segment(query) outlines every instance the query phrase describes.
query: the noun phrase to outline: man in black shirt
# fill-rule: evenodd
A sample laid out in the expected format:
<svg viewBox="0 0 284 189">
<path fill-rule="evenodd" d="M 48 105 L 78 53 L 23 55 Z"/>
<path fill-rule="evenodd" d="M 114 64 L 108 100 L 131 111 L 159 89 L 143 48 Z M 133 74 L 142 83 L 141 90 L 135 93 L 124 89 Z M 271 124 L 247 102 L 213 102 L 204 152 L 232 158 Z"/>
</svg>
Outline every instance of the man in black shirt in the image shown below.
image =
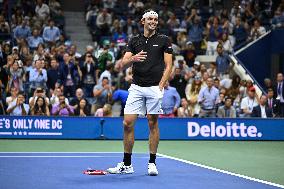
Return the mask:
<svg viewBox="0 0 284 189">
<path fill-rule="evenodd" d="M 133 82 L 129 89 L 129 94 L 124 111 L 124 155 L 123 162 L 118 163 L 117 167 L 108 169 L 109 172 L 114 174 L 127 173 L 133 173 L 134 171 L 131 162 L 131 156 L 134 143 L 134 124 L 137 118 L 138 114 L 143 114 L 147 113 L 149 128 L 150 132 L 149 141 L 150 159 L 148 165 L 148 175 L 158 175 L 158 172 L 155 161 L 159 140 L 158 115 L 162 113 L 161 109 L 161 105 L 163 94 L 163 89 L 170 76 L 172 65 L 172 49 L 170 41 L 167 36 L 156 33 L 156 30 L 158 22 L 158 14 L 151 10 L 145 12 L 141 20 L 144 27 L 144 33 L 134 37 L 129 41 L 126 52 L 122 61 L 125 67 L 132 65 L 133 75 Z"/>
</svg>

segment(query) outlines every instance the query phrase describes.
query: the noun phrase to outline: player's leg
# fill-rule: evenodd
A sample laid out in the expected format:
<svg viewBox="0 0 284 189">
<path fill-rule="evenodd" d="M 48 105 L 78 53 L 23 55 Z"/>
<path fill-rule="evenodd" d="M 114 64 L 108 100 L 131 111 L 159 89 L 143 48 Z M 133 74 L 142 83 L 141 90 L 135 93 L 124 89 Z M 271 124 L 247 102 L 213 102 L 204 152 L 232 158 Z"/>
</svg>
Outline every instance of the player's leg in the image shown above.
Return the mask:
<svg viewBox="0 0 284 189">
<path fill-rule="evenodd" d="M 132 151 L 134 144 L 134 124 L 137 118 L 137 114 L 125 114 L 124 117 L 123 125 L 124 127 L 124 138 L 123 142 L 124 146 L 124 157 L 123 159 L 124 165 L 129 166 L 131 165 L 131 159 Z"/>
</svg>

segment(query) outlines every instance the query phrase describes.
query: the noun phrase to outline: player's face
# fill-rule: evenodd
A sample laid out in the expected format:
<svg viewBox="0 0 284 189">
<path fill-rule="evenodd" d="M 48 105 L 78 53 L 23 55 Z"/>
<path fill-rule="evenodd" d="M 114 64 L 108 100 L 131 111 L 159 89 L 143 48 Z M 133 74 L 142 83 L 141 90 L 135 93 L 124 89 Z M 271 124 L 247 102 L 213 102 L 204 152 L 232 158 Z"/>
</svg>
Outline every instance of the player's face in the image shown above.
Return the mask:
<svg viewBox="0 0 284 189">
<path fill-rule="evenodd" d="M 152 31 L 156 29 L 158 24 L 158 17 L 154 16 L 150 16 L 144 19 L 144 28 Z"/>
</svg>

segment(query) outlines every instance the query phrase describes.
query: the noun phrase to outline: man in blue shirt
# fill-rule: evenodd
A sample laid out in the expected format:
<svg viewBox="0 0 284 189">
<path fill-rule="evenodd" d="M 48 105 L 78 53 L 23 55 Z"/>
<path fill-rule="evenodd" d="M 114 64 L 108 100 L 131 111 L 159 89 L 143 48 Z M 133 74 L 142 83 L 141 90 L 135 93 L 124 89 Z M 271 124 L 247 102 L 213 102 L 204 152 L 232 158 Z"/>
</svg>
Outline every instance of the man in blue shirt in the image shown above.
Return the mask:
<svg viewBox="0 0 284 189">
<path fill-rule="evenodd" d="M 175 117 L 175 115 L 177 112 L 177 110 L 180 105 L 180 96 L 177 91 L 176 88 L 169 86 L 169 82 L 167 82 L 164 88 L 164 93 L 162 101 L 162 105 L 163 115 L 159 116 L 162 117 Z"/>
<path fill-rule="evenodd" d="M 54 22 L 53 20 L 49 20 L 49 26 L 46 26 L 43 31 L 43 37 L 44 41 L 48 43 L 50 45 L 52 45 L 56 43 L 57 40 L 58 42 L 60 35 L 60 31 L 58 27 L 54 26 Z"/>
<path fill-rule="evenodd" d="M 27 21 L 24 19 L 21 24 L 22 25 L 18 25 L 14 30 L 14 37 L 18 45 L 19 44 L 20 44 L 23 39 L 25 39 L 31 35 L 31 30 L 29 26 L 27 26 Z"/>
<path fill-rule="evenodd" d="M 218 40 L 221 38 L 223 30 L 221 26 L 219 24 L 219 20 L 216 16 L 215 18 L 214 16 L 213 23 L 210 23 L 210 19 L 209 22 L 208 22 L 206 27 L 207 31 L 206 31 L 208 38 L 207 49 L 206 54 L 209 55 L 213 55 L 217 54 L 216 52 L 216 48 L 218 44 Z"/>
<path fill-rule="evenodd" d="M 126 101 L 128 97 L 129 92 L 126 90 L 118 89 L 116 90 L 112 90 L 114 91 L 112 97 L 113 101 L 120 101 L 121 103 L 121 111 L 120 116 L 123 116 L 124 114 L 124 108 L 126 104 Z"/>
<path fill-rule="evenodd" d="M 206 82 L 207 83 L 207 87 L 203 87 L 200 91 L 198 97 L 198 103 L 200 104 L 201 108 L 199 115 L 199 117 L 215 117 L 215 112 L 216 114 L 215 108 L 218 101 L 219 95 L 219 90 L 215 87 L 213 85 L 214 83 L 212 77 L 209 77 Z"/>
<path fill-rule="evenodd" d="M 219 76 L 220 80 L 225 79 L 228 75 L 230 71 L 230 69 L 233 67 L 230 64 L 230 59 L 228 55 L 224 52 L 222 44 L 218 44 L 217 48 L 218 56 L 216 58 L 217 74 Z"/>
<path fill-rule="evenodd" d="M 34 90 L 38 87 L 45 89 L 46 89 L 47 75 L 47 71 L 43 68 L 42 67 L 42 60 L 36 60 L 35 63 L 35 68 L 31 70 L 30 71 L 29 76 L 29 80 L 31 84 L 30 86 L 31 90 L 31 94 L 33 94 Z"/>
<path fill-rule="evenodd" d="M 28 37 L 27 40 L 29 46 L 31 50 L 35 50 L 41 42 L 43 45 L 43 39 L 40 35 L 39 37 L 39 33 L 38 29 L 33 29 L 32 36 Z"/>
</svg>

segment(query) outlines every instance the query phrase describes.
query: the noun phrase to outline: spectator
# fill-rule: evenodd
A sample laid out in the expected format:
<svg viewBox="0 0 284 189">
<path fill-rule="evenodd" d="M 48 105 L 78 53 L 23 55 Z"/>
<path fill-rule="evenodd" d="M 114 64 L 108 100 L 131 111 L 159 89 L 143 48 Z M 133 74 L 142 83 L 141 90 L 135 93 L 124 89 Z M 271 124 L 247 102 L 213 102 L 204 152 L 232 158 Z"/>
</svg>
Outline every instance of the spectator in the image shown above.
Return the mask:
<svg viewBox="0 0 284 189">
<path fill-rule="evenodd" d="M 77 109 L 77 107 L 78 107 L 81 100 L 81 99 L 85 99 L 84 97 L 84 93 L 82 89 L 80 88 L 79 87 L 76 91 L 75 97 L 70 101 L 70 105 L 74 108 L 72 109 Z M 86 102 L 86 106 L 88 106 L 88 109 L 90 105 L 89 104 L 87 100 Z"/>
<path fill-rule="evenodd" d="M 89 52 L 87 53 L 86 53 L 84 62 L 82 66 L 81 67 L 82 75 L 83 89 L 86 96 L 87 97 L 91 97 L 92 95 L 92 91 L 94 86 L 96 82 L 96 78 L 97 62 L 96 62 L 97 60 L 93 58 L 92 54 Z"/>
<path fill-rule="evenodd" d="M 194 60 L 195 62 L 196 54 L 199 52 L 196 52 L 195 47 L 191 41 L 188 41 L 186 44 L 186 49 L 182 51 L 182 54 L 186 62 L 186 65 L 190 67 L 192 67 L 194 64 Z"/>
<path fill-rule="evenodd" d="M 74 112 L 73 108 L 69 105 L 65 103 L 65 96 L 63 95 L 61 95 L 57 98 L 59 98 L 59 104 L 53 105 L 52 108 L 52 115 L 59 116 L 70 116 L 74 115 Z"/>
<path fill-rule="evenodd" d="M 54 58 L 52 58 L 50 62 L 51 67 L 47 70 L 47 87 L 50 91 L 51 94 L 54 89 L 55 89 L 56 85 L 58 86 L 59 85 L 58 81 L 60 74 L 59 65 L 56 59 Z"/>
<path fill-rule="evenodd" d="M 107 77 L 103 78 L 103 79 L 101 84 L 97 84 L 94 88 L 93 90 L 93 94 L 95 98 L 95 100 L 94 104 L 92 108 L 92 112 L 96 112 L 97 109 L 103 107 L 105 103 L 109 102 L 112 97 L 112 91 L 110 86 L 109 81 Z"/>
<path fill-rule="evenodd" d="M 49 46 L 55 45 L 56 43 L 57 40 L 58 42 L 60 35 L 60 31 L 58 27 L 54 26 L 54 22 L 51 18 L 49 21 L 49 25 L 45 27 L 44 27 L 43 31 L 43 35 L 42 35 L 45 42 L 48 43 Z"/>
<path fill-rule="evenodd" d="M 10 94 L 11 96 L 6 97 L 6 105 L 8 106 L 13 102 L 17 100 L 18 92 L 19 94 L 19 89 L 15 87 L 11 87 L 10 90 Z"/>
<path fill-rule="evenodd" d="M 187 84 L 187 81 L 188 79 L 186 75 L 182 75 L 180 67 L 181 66 L 177 67 L 176 66 L 174 73 L 173 73 L 174 75 L 172 79 L 170 81 L 170 85 L 174 88 L 175 88 L 178 93 L 180 97 L 180 98 L 184 98 L 186 97 L 185 93 L 185 89 Z"/>
<path fill-rule="evenodd" d="M 224 52 L 228 53 L 232 53 L 233 51 L 233 44 L 231 40 L 230 41 L 228 33 L 223 33 L 222 36 L 221 40 L 221 44 L 223 45 Z M 217 52 L 218 54 L 218 51 Z"/>
<path fill-rule="evenodd" d="M 45 58 L 45 48 L 43 43 L 42 43 L 38 44 L 38 45 L 35 51 L 34 50 L 34 55 L 33 60 L 34 62 L 38 60 L 44 60 Z"/>
<path fill-rule="evenodd" d="M 260 21 L 259 19 L 255 19 L 254 22 L 253 26 L 250 33 L 249 40 L 255 40 L 266 33 L 266 31 L 264 27 L 260 25 Z"/>
<path fill-rule="evenodd" d="M 198 98 L 198 103 L 200 104 L 201 108 L 199 115 L 199 117 L 215 117 L 215 111 L 216 105 L 218 101 L 219 97 L 219 90 L 213 86 L 213 80 L 210 76 L 207 80 L 207 87 L 202 88 L 199 93 Z"/>
<path fill-rule="evenodd" d="M 208 38 L 207 49 L 206 54 L 209 55 L 213 55 L 217 54 L 216 51 L 218 43 L 218 41 L 221 37 L 223 30 L 222 32 L 222 28 L 219 24 L 219 19 L 216 17 L 214 17 L 212 22 L 209 18 L 209 20 L 206 25 L 206 33 Z"/>
<path fill-rule="evenodd" d="M 25 73 L 23 66 L 23 64 L 21 60 L 15 60 L 11 67 L 6 68 L 6 70 L 8 74 L 9 77 L 8 86 L 7 86 L 9 90 L 12 87 L 14 87 L 18 89 L 19 91 L 23 91 L 23 77 Z"/>
<path fill-rule="evenodd" d="M 264 81 L 264 89 L 266 93 L 267 93 L 270 88 L 273 88 L 273 86 L 272 82 L 270 78 L 265 78 Z"/>
<path fill-rule="evenodd" d="M 219 97 L 215 107 L 216 112 L 217 114 L 218 109 L 223 106 L 225 105 L 225 94 L 220 91 L 219 93 Z"/>
<path fill-rule="evenodd" d="M 108 13 L 107 9 L 102 9 L 100 13 L 98 15 L 96 19 L 96 25 L 99 31 L 99 34 L 102 35 L 106 36 L 110 34 L 110 28 L 112 24 L 112 17 L 110 13 Z"/>
<path fill-rule="evenodd" d="M 17 97 L 17 100 L 16 101 L 12 101 L 9 105 L 7 109 L 7 114 L 9 114 L 11 116 L 23 116 L 28 115 L 29 111 L 29 105 L 25 103 L 25 98 L 24 93 L 20 92 Z"/>
<path fill-rule="evenodd" d="M 257 97 L 256 99 L 255 89 L 254 87 L 250 87 L 248 94 L 248 96 L 242 99 L 241 103 L 241 107 L 242 115 L 241 113 L 240 117 L 251 117 L 252 112 L 253 108 L 257 106 L 258 104 Z"/>
<path fill-rule="evenodd" d="M 128 4 L 128 12 L 133 15 L 141 15 L 140 12 L 141 14 L 144 8 L 144 5 L 142 1 L 138 0 L 130 0 Z"/>
<path fill-rule="evenodd" d="M 102 79 L 106 77 L 108 78 L 110 85 L 112 82 L 112 75 L 114 67 L 114 64 L 109 62 L 108 62 L 106 66 L 106 67 L 105 71 L 101 73 L 98 84 L 101 84 L 102 83 Z"/>
<path fill-rule="evenodd" d="M 282 73 L 278 73 L 277 76 L 277 82 L 275 86 L 274 91 L 276 91 L 275 95 L 277 100 L 279 100 L 280 103 L 279 104 L 280 108 L 279 106 L 279 113 L 280 117 L 284 117 L 284 84 L 283 79 L 284 81 L 283 75 Z"/>
<path fill-rule="evenodd" d="M 14 32 L 14 37 L 18 45 L 22 44 L 24 42 L 22 41 L 26 39 L 31 35 L 31 31 L 29 26 L 27 26 L 27 21 L 24 19 L 21 24 L 22 25 L 19 25 L 15 28 L 13 32 Z"/>
<path fill-rule="evenodd" d="M 225 98 L 225 102 L 224 106 L 219 107 L 217 112 L 217 116 L 220 118 L 236 118 L 236 109 L 232 106 L 232 102 L 233 102 L 232 98 L 228 97 Z"/>
<path fill-rule="evenodd" d="M 276 100 L 274 97 L 274 92 L 272 88 L 269 88 L 267 92 L 267 107 L 269 107 L 272 111 L 273 117 L 279 117 L 279 100 Z"/>
<path fill-rule="evenodd" d="M 263 94 L 260 98 L 259 105 L 255 106 L 252 111 L 252 117 L 259 117 L 264 118 L 273 117 L 272 110 L 271 108 L 267 107 L 267 97 L 264 95 Z"/>
<path fill-rule="evenodd" d="M 49 18 L 50 10 L 48 5 L 44 3 L 43 4 L 43 0 L 37 0 L 37 4 L 35 10 L 36 15 L 40 20 L 44 21 Z"/>
<path fill-rule="evenodd" d="M 245 43 L 247 39 L 247 32 L 245 27 L 243 23 L 242 22 L 240 17 L 237 17 L 236 19 L 236 23 L 233 28 L 233 35 L 235 38 L 235 45 L 237 46 Z"/>
<path fill-rule="evenodd" d="M 177 116 L 180 117 L 192 117 L 192 111 L 189 105 L 188 104 L 188 100 L 187 102 L 186 98 L 182 98 L 181 101 L 181 107 L 178 108 L 178 111 Z"/>
<path fill-rule="evenodd" d="M 34 105 L 33 103 L 30 107 L 31 111 L 31 115 L 44 116 L 50 116 L 50 114 L 48 104 L 44 98 L 40 96 L 36 100 Z"/>
<path fill-rule="evenodd" d="M 0 115 L 6 115 L 6 106 L 2 96 L 2 92 L 3 92 L 1 88 L 0 90 Z"/>
<path fill-rule="evenodd" d="M 193 82 L 188 84 L 186 87 L 185 92 L 186 90 L 186 97 L 192 110 L 192 114 L 194 117 L 198 117 L 200 110 L 200 106 L 198 102 L 198 95 L 202 87 L 201 77 L 196 75 Z"/>
<path fill-rule="evenodd" d="M 47 75 L 46 69 L 42 68 L 42 61 L 40 60 L 36 60 L 35 63 L 35 68 L 31 70 L 30 71 L 29 76 L 30 86 L 31 92 L 29 93 L 33 94 L 34 90 L 38 87 L 45 89 L 46 89 Z"/>
<path fill-rule="evenodd" d="M 38 35 L 40 34 L 39 33 L 38 29 L 33 29 L 32 34 L 32 36 L 29 36 L 27 39 L 28 44 L 31 49 L 31 50 L 35 50 L 38 46 L 39 44 L 43 44 L 44 42 L 42 37 Z"/>
<path fill-rule="evenodd" d="M 96 110 L 95 115 L 97 117 L 112 117 L 112 106 L 109 104 L 105 104 L 103 107 Z"/>
<path fill-rule="evenodd" d="M 113 101 L 119 101 L 121 105 L 121 109 L 120 116 L 123 116 L 124 114 L 124 110 L 126 103 L 126 101 L 128 97 L 129 92 L 127 90 L 117 89 L 114 85 L 113 89 L 113 93 L 112 98 Z"/>
<path fill-rule="evenodd" d="M 60 87 L 56 87 L 51 95 L 52 95 L 50 98 L 50 103 L 52 106 L 58 104 L 59 104 L 59 96 L 63 95 L 62 89 Z M 69 105 L 69 101 L 68 98 L 65 98 L 65 104 Z"/>
<path fill-rule="evenodd" d="M 105 71 L 106 67 L 107 64 L 112 62 L 113 60 L 113 58 L 110 52 L 109 51 L 109 45 L 104 45 L 103 50 L 99 56 L 98 61 L 98 66 L 99 72 L 100 74 Z"/>
<path fill-rule="evenodd" d="M 82 117 L 90 116 L 90 108 L 86 99 L 82 98 L 79 101 L 79 102 L 74 111 L 74 115 Z"/>
<path fill-rule="evenodd" d="M 61 64 L 60 71 L 60 77 L 59 75 L 60 84 L 64 86 L 64 96 L 69 97 L 70 97 L 74 96 L 75 92 L 75 84 L 76 84 L 75 80 L 77 69 L 77 68 L 73 62 L 72 63 L 71 58 L 69 54 L 67 53 L 65 53 L 63 58 L 64 60 L 65 61 Z"/>
<path fill-rule="evenodd" d="M 217 72 L 216 63 L 215 62 L 211 62 L 209 65 L 209 67 L 207 71 L 210 77 L 217 77 Z"/>
<path fill-rule="evenodd" d="M 279 28 L 284 27 L 284 18 L 283 9 L 281 12 L 281 7 L 278 7 L 275 12 L 274 16 L 271 21 L 272 25 L 274 28 L 277 27 Z"/>
<path fill-rule="evenodd" d="M 217 49 L 218 55 L 216 59 L 217 70 L 217 74 L 220 78 L 221 80 L 226 79 L 229 77 L 228 75 L 232 66 L 230 66 L 230 59 L 229 57 L 224 51 L 222 44 L 219 44 L 217 47 Z"/>
<path fill-rule="evenodd" d="M 175 117 L 175 116 L 177 113 L 178 108 L 180 104 L 180 96 L 177 91 L 176 88 L 169 86 L 169 82 L 167 82 L 164 88 L 164 93 L 162 101 L 162 106 L 163 114 L 159 116 L 162 117 Z"/>
<path fill-rule="evenodd" d="M 10 27 L 8 23 L 8 22 L 5 21 L 5 17 L 2 15 L 0 15 L 0 34 L 10 34 Z"/>
<path fill-rule="evenodd" d="M 188 22 L 189 20 L 189 24 L 188 37 L 189 41 L 191 41 L 197 52 L 197 54 L 200 54 L 202 37 L 203 33 L 203 27 L 201 22 L 201 18 L 196 15 L 196 11 L 193 11 L 191 17 L 190 15 Z M 192 10 L 194 10 L 193 8 Z"/>
<path fill-rule="evenodd" d="M 30 107 L 33 107 L 35 104 L 38 98 L 40 97 L 44 98 L 47 105 L 49 105 L 49 99 L 50 98 L 46 97 L 46 93 L 44 89 L 38 87 L 34 92 L 33 96 L 29 98 L 29 103 Z"/>
</svg>

